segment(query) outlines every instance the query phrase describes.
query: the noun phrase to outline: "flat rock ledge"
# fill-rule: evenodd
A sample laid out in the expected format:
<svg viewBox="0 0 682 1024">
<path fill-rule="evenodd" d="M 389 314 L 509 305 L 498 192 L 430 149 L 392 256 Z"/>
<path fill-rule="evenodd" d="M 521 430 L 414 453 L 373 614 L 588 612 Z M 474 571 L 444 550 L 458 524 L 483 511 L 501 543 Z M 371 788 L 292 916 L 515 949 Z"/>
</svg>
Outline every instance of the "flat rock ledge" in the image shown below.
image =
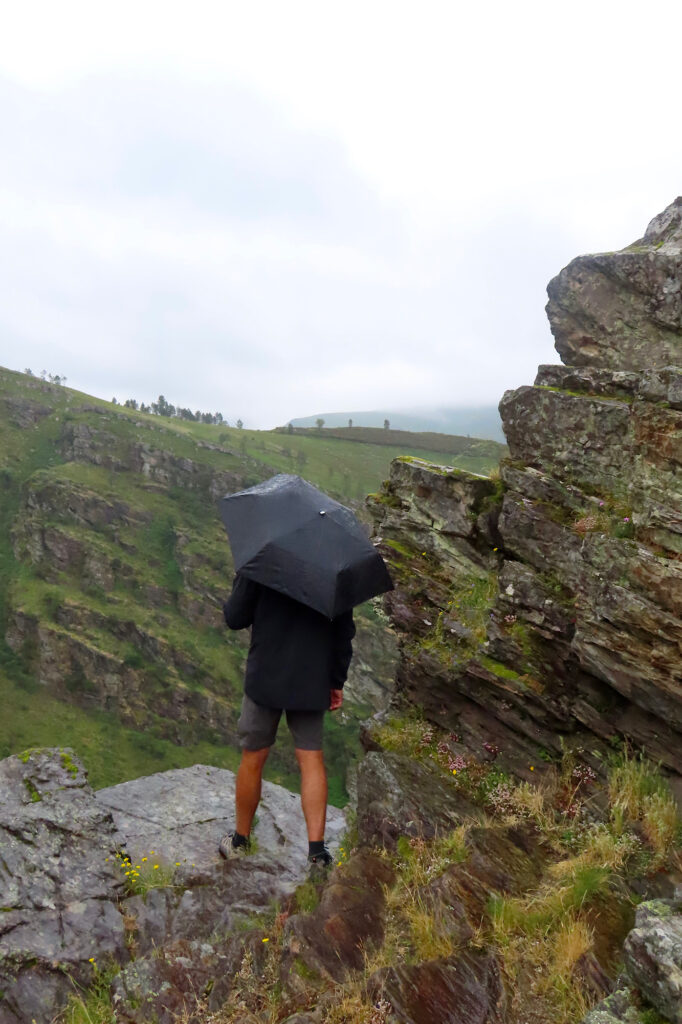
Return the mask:
<svg viewBox="0 0 682 1024">
<path fill-rule="evenodd" d="M 93 793 L 84 769 L 70 750 L 40 749 L 0 761 L 0 1024 L 49 1024 L 77 986 L 90 984 L 97 964 L 128 964 L 134 951 L 136 974 L 144 973 L 146 956 L 173 942 L 199 944 L 205 961 L 207 939 L 228 932 L 235 921 L 286 899 L 307 875 L 307 848 L 305 826 L 297 795 L 266 782 L 255 828 L 256 853 L 246 858 L 224 863 L 217 854 L 217 842 L 232 825 L 235 776 L 231 771 L 202 765 L 161 773 Z M 126 853 L 133 863 L 172 877 L 168 885 L 134 896 L 117 854 Z M 346 826 L 343 813 L 330 807 L 327 835 L 334 847 Z M 124 966 L 121 1000 L 127 990 Z"/>
</svg>

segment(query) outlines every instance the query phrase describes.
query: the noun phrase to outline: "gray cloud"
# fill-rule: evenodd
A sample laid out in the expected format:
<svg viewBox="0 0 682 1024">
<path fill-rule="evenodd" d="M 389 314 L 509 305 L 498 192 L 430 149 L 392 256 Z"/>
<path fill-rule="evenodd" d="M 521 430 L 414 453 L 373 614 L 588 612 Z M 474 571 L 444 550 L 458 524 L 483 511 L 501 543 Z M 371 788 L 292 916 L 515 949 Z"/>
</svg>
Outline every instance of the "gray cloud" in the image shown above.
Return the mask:
<svg viewBox="0 0 682 1024">
<path fill-rule="evenodd" d="M 473 404 L 498 400 L 504 389 L 532 380 L 537 362 L 555 360 L 543 311 L 545 282 L 571 255 L 571 239 L 559 226 L 538 220 L 523 197 L 503 197 L 483 221 L 427 228 L 398 205 L 385 202 L 351 165 L 339 142 L 292 126 L 275 105 L 237 86 L 202 88 L 171 79 L 110 76 L 89 79 L 62 91 L 34 92 L 4 82 L 0 88 L 0 110 L 7 158 L 0 167 L 0 260 L 4 297 L 0 312 L 2 362 L 66 374 L 71 384 L 104 396 L 153 398 L 160 392 L 179 404 L 213 409 L 252 425 L 273 425 L 320 409 Z"/>
</svg>

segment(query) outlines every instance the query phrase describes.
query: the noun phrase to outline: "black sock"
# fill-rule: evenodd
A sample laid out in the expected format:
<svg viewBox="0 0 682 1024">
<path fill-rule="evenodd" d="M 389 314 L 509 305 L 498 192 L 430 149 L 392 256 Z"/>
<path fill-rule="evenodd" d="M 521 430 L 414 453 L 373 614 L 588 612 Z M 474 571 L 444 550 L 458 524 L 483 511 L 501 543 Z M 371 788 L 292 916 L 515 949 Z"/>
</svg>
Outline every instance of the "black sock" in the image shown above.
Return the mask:
<svg viewBox="0 0 682 1024">
<path fill-rule="evenodd" d="M 235 831 L 232 837 L 232 847 L 236 849 L 243 846 L 247 846 L 249 842 L 249 837 L 242 835 Z"/>
<path fill-rule="evenodd" d="M 319 841 L 309 841 L 309 856 L 314 856 L 319 855 L 323 853 L 325 848 L 324 839 Z"/>
</svg>

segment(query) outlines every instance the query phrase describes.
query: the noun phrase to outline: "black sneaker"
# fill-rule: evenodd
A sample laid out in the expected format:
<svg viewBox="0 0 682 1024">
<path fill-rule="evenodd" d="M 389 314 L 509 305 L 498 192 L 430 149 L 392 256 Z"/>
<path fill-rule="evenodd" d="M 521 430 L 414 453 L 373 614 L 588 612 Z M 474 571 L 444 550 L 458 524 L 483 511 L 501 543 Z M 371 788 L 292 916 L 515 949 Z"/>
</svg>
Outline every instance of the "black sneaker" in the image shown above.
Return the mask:
<svg viewBox="0 0 682 1024">
<path fill-rule="evenodd" d="M 333 863 L 333 858 L 330 852 L 325 845 L 320 853 L 313 854 L 309 854 L 308 859 L 308 864 L 317 869 L 330 867 Z"/>
<path fill-rule="evenodd" d="M 238 845 L 233 845 L 233 838 L 236 832 L 229 832 L 220 840 L 218 848 L 220 855 L 225 859 L 239 858 L 249 854 L 251 846 L 249 837 L 245 842 Z"/>
</svg>

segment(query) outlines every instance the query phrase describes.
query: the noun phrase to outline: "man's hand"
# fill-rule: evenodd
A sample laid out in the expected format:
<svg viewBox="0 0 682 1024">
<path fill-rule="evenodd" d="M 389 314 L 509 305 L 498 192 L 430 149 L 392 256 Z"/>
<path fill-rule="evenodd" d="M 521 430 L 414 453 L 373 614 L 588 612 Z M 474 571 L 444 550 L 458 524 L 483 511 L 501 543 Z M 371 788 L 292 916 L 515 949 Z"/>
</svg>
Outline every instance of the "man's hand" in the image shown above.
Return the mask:
<svg viewBox="0 0 682 1024">
<path fill-rule="evenodd" d="M 330 711 L 338 710 L 342 706 L 343 700 L 343 689 L 331 689 L 330 694 L 331 694 L 330 701 Z"/>
</svg>

